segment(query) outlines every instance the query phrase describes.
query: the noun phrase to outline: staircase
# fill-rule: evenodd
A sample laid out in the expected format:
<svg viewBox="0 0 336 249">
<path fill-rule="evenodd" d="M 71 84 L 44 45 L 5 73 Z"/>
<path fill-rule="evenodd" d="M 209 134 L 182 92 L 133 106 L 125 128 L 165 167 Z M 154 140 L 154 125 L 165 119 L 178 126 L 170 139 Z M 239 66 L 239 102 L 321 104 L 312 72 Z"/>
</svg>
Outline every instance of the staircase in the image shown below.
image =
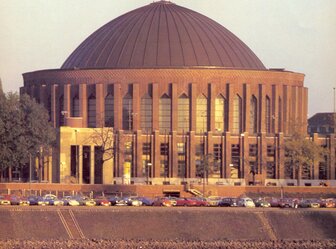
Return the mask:
<svg viewBox="0 0 336 249">
<path fill-rule="evenodd" d="M 203 197 L 203 193 L 200 191 L 196 189 L 188 188 L 188 190 L 187 191 L 195 196 L 199 197 Z"/>
</svg>

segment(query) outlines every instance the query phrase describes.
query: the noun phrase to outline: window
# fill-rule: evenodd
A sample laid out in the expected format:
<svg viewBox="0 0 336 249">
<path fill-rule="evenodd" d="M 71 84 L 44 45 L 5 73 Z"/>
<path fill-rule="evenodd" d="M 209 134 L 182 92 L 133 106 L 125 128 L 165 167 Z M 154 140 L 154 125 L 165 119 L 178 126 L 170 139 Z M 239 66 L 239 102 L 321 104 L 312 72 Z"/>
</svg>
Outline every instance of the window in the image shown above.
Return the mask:
<svg viewBox="0 0 336 249">
<path fill-rule="evenodd" d="M 159 101 L 159 129 L 161 133 L 165 133 L 170 131 L 171 129 L 171 100 L 169 96 L 165 94 L 165 95 L 162 96 Z"/>
<path fill-rule="evenodd" d="M 80 114 L 79 99 L 77 94 L 72 100 L 72 104 L 71 115 L 73 117 L 80 117 Z"/>
<path fill-rule="evenodd" d="M 133 124 L 133 102 L 132 97 L 130 93 L 128 93 L 124 96 L 122 105 L 123 113 L 123 117 L 122 122 L 124 131 L 125 130 L 132 130 Z"/>
<path fill-rule="evenodd" d="M 270 157 L 274 157 L 275 155 L 275 147 L 272 145 L 267 145 L 267 156 Z"/>
<path fill-rule="evenodd" d="M 258 153 L 258 148 L 257 144 L 249 144 L 249 156 L 252 157 L 257 157 Z"/>
<path fill-rule="evenodd" d="M 88 100 L 88 127 L 96 127 L 96 99 L 94 95 L 91 95 Z"/>
<path fill-rule="evenodd" d="M 232 144 L 231 147 L 231 162 L 230 166 L 231 174 L 231 178 L 240 178 L 240 145 L 238 144 Z"/>
<path fill-rule="evenodd" d="M 63 113 L 64 109 L 64 99 L 63 94 L 59 99 L 59 126 L 63 126 L 65 122 L 64 123 L 65 117 L 64 119 L 65 114 Z"/>
<path fill-rule="evenodd" d="M 114 127 L 114 97 L 110 92 L 105 98 L 105 127 Z"/>
<path fill-rule="evenodd" d="M 169 177 L 169 143 L 161 143 L 160 146 L 160 176 L 163 177 Z"/>
<path fill-rule="evenodd" d="M 213 168 L 214 169 L 210 170 L 210 175 L 208 176 L 215 178 L 220 178 L 221 174 L 222 156 L 222 144 L 214 144 L 213 159 Z"/>
<path fill-rule="evenodd" d="M 226 122 L 225 118 L 226 108 L 226 102 L 225 98 L 221 95 L 219 95 L 215 100 L 215 127 L 216 131 L 220 131 L 222 132 L 226 131 L 225 122 Z"/>
<path fill-rule="evenodd" d="M 257 107 L 258 107 L 257 103 L 257 99 L 254 95 L 251 97 L 250 106 L 250 133 L 252 134 L 256 134 L 258 131 L 258 122 L 257 124 L 258 118 L 257 120 L 258 114 L 257 110 L 258 111 Z"/>
<path fill-rule="evenodd" d="M 204 143 L 200 143 L 202 144 L 196 144 L 195 159 L 196 173 L 196 177 L 203 177 L 203 162 L 205 150 L 205 146 Z"/>
<path fill-rule="evenodd" d="M 267 176 L 265 176 L 269 179 L 275 179 L 275 163 L 272 161 L 267 161 L 266 164 L 267 172 Z"/>
<path fill-rule="evenodd" d="M 140 123 L 142 131 L 147 132 L 151 131 L 152 129 L 152 97 L 147 94 L 141 98 L 140 109 Z"/>
<path fill-rule="evenodd" d="M 239 95 L 237 95 L 234 97 L 233 104 L 233 123 L 232 130 L 233 134 L 240 134 L 242 130 L 242 101 Z"/>
<path fill-rule="evenodd" d="M 207 132 L 208 128 L 207 124 L 208 120 L 208 106 L 207 102 L 208 102 L 207 98 L 203 95 L 202 95 L 196 99 L 196 132 L 200 133 L 204 133 Z"/>
<path fill-rule="evenodd" d="M 278 103 L 278 132 L 282 132 L 282 101 L 280 97 L 279 96 Z"/>
<path fill-rule="evenodd" d="M 189 125 L 189 98 L 184 94 L 178 98 L 178 132 L 182 133 L 186 132 L 190 130 Z"/>
</svg>

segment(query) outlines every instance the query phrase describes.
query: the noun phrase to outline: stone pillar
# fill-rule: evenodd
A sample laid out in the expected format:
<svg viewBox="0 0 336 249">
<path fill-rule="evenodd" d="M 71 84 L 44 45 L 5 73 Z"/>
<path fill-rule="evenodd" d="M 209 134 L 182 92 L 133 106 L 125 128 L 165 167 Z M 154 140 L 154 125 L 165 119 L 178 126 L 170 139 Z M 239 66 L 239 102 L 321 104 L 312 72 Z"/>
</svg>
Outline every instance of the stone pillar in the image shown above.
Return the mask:
<svg viewBox="0 0 336 249">
<path fill-rule="evenodd" d="M 227 107 L 228 112 L 227 117 L 228 117 L 227 126 L 227 130 L 228 132 L 232 132 L 233 113 L 233 106 L 234 92 L 234 88 L 232 84 L 229 83 L 226 85 L 227 89 L 227 99 L 228 109 Z M 230 149 L 231 151 L 231 146 Z M 231 158 L 230 161 L 231 163 Z"/>
<path fill-rule="evenodd" d="M 79 154 L 75 156 L 78 156 L 78 172 L 79 170 L 78 174 L 79 180 L 78 178 L 78 183 L 81 184 L 83 183 L 83 155 L 82 157 L 83 153 L 83 146 L 79 145 L 78 144 L 79 149 L 78 150 Z"/>
<path fill-rule="evenodd" d="M 196 172 L 195 155 L 195 148 L 196 142 L 195 133 L 194 131 L 190 131 L 188 147 L 189 147 L 189 151 L 188 155 L 189 161 L 189 177 L 191 178 L 195 178 L 196 176 Z"/>
<path fill-rule="evenodd" d="M 285 177 L 285 155 L 284 140 L 284 136 L 282 132 L 277 134 L 278 138 L 276 146 L 277 158 L 277 165 L 276 165 L 278 169 L 278 179 L 284 179 Z"/>
<path fill-rule="evenodd" d="M 65 84 L 64 87 L 64 103 L 63 110 L 59 110 L 61 111 L 65 111 L 68 113 L 64 116 L 70 117 L 70 100 L 71 96 L 70 91 L 70 84 Z"/>
<path fill-rule="evenodd" d="M 141 115 L 140 111 L 140 99 L 141 101 L 139 89 L 140 88 L 139 84 L 135 83 L 137 84 L 133 84 L 133 108 L 132 118 L 133 130 L 135 131 L 140 129 L 140 123 L 139 121 L 141 117 L 139 116 Z"/>
<path fill-rule="evenodd" d="M 160 154 L 160 142 L 161 144 L 160 138 L 160 134 L 158 130 L 155 130 L 154 133 L 154 153 L 153 168 L 153 177 L 160 177 L 160 159 L 161 155 Z"/>
<path fill-rule="evenodd" d="M 265 114 L 266 102 L 265 95 L 266 97 L 265 90 L 265 86 L 264 86 L 261 84 L 259 84 L 259 89 L 258 106 L 258 125 L 260 132 L 266 133 L 265 118 Z"/>
<path fill-rule="evenodd" d="M 174 83 L 172 85 L 172 95 L 171 99 L 172 103 L 172 124 L 171 122 L 172 127 L 172 131 L 177 131 L 178 127 L 178 97 L 177 92 L 178 88 L 178 84 Z"/>
<path fill-rule="evenodd" d="M 227 178 L 231 178 L 231 165 L 230 167 L 231 161 L 231 134 L 230 132 L 226 132 L 225 139 L 225 166 L 224 170 L 225 174 L 224 177 Z"/>
<path fill-rule="evenodd" d="M 82 118 L 82 127 L 87 127 L 87 85 L 85 84 L 80 84 L 79 87 L 79 99 L 80 115 Z"/>
<path fill-rule="evenodd" d="M 243 132 L 245 133 L 241 134 L 241 150 L 242 164 L 241 166 L 242 174 L 241 178 L 244 178 L 246 182 L 247 181 L 248 181 L 250 173 L 249 158 L 249 141 L 248 132 Z"/>
<path fill-rule="evenodd" d="M 95 182 L 95 155 L 94 151 L 95 153 L 94 145 L 91 145 L 90 148 L 90 184 L 94 184 Z M 103 165 L 102 166 L 103 168 Z"/>
<path fill-rule="evenodd" d="M 142 157 L 143 151 L 143 144 L 145 141 L 145 139 L 143 139 L 143 135 L 140 129 L 136 131 L 135 148 L 137 148 L 136 153 L 136 157 L 134 161 L 136 162 L 136 172 L 135 176 L 138 177 L 143 177 L 144 167 L 146 167 L 146 165 L 143 165 Z"/>
<path fill-rule="evenodd" d="M 172 132 L 171 147 L 170 145 L 171 153 L 171 161 L 170 159 L 172 166 L 172 172 L 171 176 L 174 177 L 178 177 L 178 156 L 177 145 L 178 141 L 182 141 L 177 138 L 177 132 L 175 131 Z"/>
<path fill-rule="evenodd" d="M 51 122 L 53 125 L 53 127 L 56 127 L 57 125 L 57 117 L 56 119 L 57 113 L 57 109 L 56 104 L 57 106 L 56 95 L 56 86 L 57 85 L 53 84 L 51 86 L 51 108 L 50 113 L 51 117 L 49 118 L 51 118 Z"/>
<path fill-rule="evenodd" d="M 197 90 L 197 85 L 194 83 L 192 83 L 191 85 L 191 89 L 190 106 L 190 111 L 191 115 L 190 120 L 190 130 L 192 131 L 196 131 L 196 108 Z"/>
<path fill-rule="evenodd" d="M 251 93 L 251 89 L 250 84 L 244 84 L 244 98 L 243 96 L 244 109 L 245 111 L 243 112 L 245 116 L 244 121 L 244 126 L 243 124 L 244 130 L 242 131 L 249 132 L 250 132 L 250 107 Z"/>
<path fill-rule="evenodd" d="M 313 170 L 313 178 L 314 180 L 318 180 L 319 178 L 319 161 L 317 160 L 314 161 Z M 318 144 L 318 137 L 319 139 L 318 133 L 314 133 L 313 136 L 313 142 L 317 144 Z"/>
</svg>

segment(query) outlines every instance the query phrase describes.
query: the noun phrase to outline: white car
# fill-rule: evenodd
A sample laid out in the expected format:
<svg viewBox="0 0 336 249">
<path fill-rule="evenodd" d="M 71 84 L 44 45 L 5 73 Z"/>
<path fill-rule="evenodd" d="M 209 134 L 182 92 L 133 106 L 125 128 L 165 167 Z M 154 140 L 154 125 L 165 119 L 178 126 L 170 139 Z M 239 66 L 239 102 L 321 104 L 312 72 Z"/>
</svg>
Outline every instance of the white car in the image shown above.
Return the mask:
<svg viewBox="0 0 336 249">
<path fill-rule="evenodd" d="M 255 207 L 255 204 L 251 198 L 246 197 L 244 198 L 240 198 L 238 202 L 238 206 L 245 207 Z"/>
</svg>

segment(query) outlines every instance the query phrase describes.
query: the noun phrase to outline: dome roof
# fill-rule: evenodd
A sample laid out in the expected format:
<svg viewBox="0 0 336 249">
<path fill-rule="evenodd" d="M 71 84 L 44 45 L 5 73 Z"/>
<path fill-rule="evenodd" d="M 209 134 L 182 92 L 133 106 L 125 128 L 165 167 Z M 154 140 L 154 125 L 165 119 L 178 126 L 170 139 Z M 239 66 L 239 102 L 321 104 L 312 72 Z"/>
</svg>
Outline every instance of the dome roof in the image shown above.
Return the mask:
<svg viewBox="0 0 336 249">
<path fill-rule="evenodd" d="M 71 54 L 61 67 L 62 69 L 83 68 L 171 68 L 196 67 L 219 67 L 262 70 L 266 68 L 255 54 L 238 38 L 223 26 L 205 16 L 191 10 L 166 1 L 158 1 L 124 14 L 106 24 L 92 34 Z"/>
</svg>

